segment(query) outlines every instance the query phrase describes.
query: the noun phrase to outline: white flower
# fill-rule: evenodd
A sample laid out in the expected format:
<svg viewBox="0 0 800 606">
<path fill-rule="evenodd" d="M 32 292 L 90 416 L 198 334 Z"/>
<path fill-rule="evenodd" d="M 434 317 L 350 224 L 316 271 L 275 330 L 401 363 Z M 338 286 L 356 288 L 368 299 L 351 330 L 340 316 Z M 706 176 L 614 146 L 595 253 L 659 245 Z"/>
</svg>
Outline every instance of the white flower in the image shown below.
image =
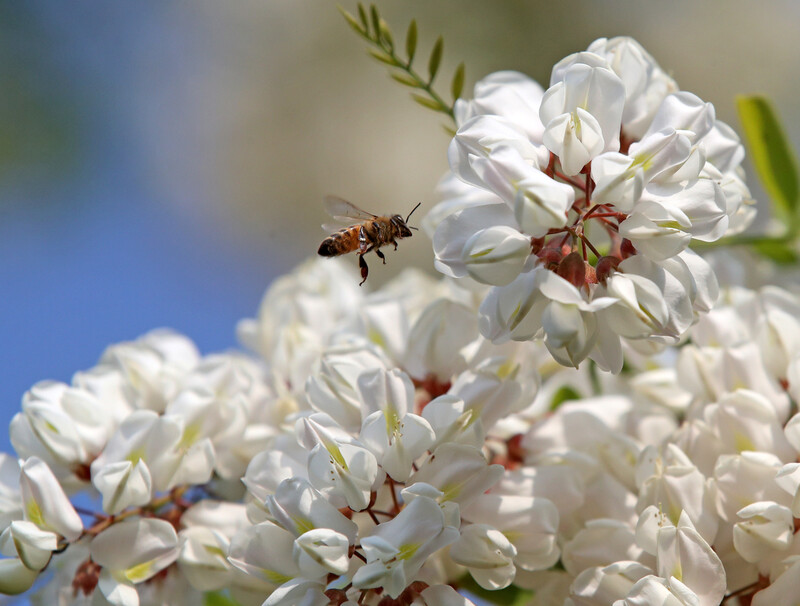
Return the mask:
<svg viewBox="0 0 800 606">
<path fill-rule="evenodd" d="M 613 71 L 620 77 L 625 87 L 625 105 L 622 118 L 623 133 L 629 138 L 641 138 L 665 96 L 677 90 L 678 86 L 658 65 L 650 54 L 636 41 L 628 37 L 616 37 L 611 39 L 601 38 L 589 45 L 588 51 L 604 57 Z M 563 60 L 553 71 L 554 78 L 559 66 L 568 60 Z"/>
<path fill-rule="evenodd" d="M 570 601 L 573 606 L 603 606 L 614 603 L 626 597 L 636 582 L 648 575 L 652 575 L 653 571 L 639 562 L 631 561 L 622 561 L 603 567 L 587 568 L 577 575 L 570 588 Z"/>
<path fill-rule="evenodd" d="M 787 441 L 775 410 L 766 397 L 753 391 L 741 389 L 722 397 L 718 403 L 707 406 L 704 411 L 704 419 L 709 426 L 713 427 L 720 440 L 727 452 L 757 451 L 771 453 L 786 462 L 796 459 L 795 451 Z"/>
<path fill-rule="evenodd" d="M 114 427 L 113 419 L 104 402 L 87 390 L 51 381 L 36 383 L 23 397 L 22 412 L 17 414 L 12 421 L 9 430 L 12 444 L 19 455 L 25 457 L 36 455 L 60 472 L 59 477 L 66 478 L 70 472 L 74 473 L 79 467 L 87 465 L 103 448 Z"/>
<path fill-rule="evenodd" d="M 27 591 L 31 587 L 38 577 L 39 571 L 28 568 L 20 559 L 14 558 L 0 560 L 0 593 L 7 595 L 17 595 Z"/>
<path fill-rule="evenodd" d="M 12 521 L 23 519 L 23 507 L 20 489 L 20 464 L 19 459 L 5 453 L 0 453 L 0 529 L 5 529 Z"/>
<path fill-rule="evenodd" d="M 558 80 L 544 94 L 539 112 L 545 131 L 542 139 L 547 148 L 559 157 L 566 175 L 575 175 L 596 156 L 605 151 L 617 151 L 619 147 L 619 135 L 625 98 L 625 88 L 622 80 L 600 60 L 601 65 L 576 62 L 568 66 L 556 76 Z"/>
<path fill-rule="evenodd" d="M 495 226 L 477 232 L 467 240 L 462 251 L 461 256 L 467 272 L 472 278 L 481 283 L 497 285 L 503 285 L 512 281 L 520 272 L 530 255 L 530 239 L 511 227 L 501 226 Z"/>
<path fill-rule="evenodd" d="M 148 410 L 140 410 L 131 414 L 112 437 L 103 452 L 91 465 L 93 483 L 103 496 L 103 505 L 108 513 L 117 513 L 129 505 L 142 505 L 149 501 L 152 490 L 163 491 L 182 483 L 202 483 L 207 481 L 213 470 L 214 460 L 213 448 L 208 438 L 193 445 L 184 432 L 184 417 L 177 415 L 160 415 Z"/>
<path fill-rule="evenodd" d="M 692 143 L 700 139 L 710 132 L 715 123 L 715 112 L 712 104 L 704 102 L 695 95 L 685 91 L 670 94 L 664 98 L 655 115 L 644 138 L 650 133 L 657 132 L 666 128 L 672 128 L 686 134 Z"/>
<path fill-rule="evenodd" d="M 369 415 L 364 421 L 361 432 L 362 443 L 376 455 L 380 465 L 389 476 L 398 481 L 406 481 L 411 474 L 413 462 L 429 449 L 434 444 L 435 434 L 428 421 L 418 415 L 408 414 L 401 416 L 391 409 L 386 411 L 377 411 Z"/>
<path fill-rule="evenodd" d="M 687 515 L 702 536 L 709 544 L 713 544 L 718 528 L 718 519 L 714 509 L 713 497 L 704 477 L 685 454 L 675 444 L 667 444 L 662 455 L 658 455 L 654 446 L 647 447 L 642 453 L 637 469 L 637 484 L 639 484 L 639 497 L 637 509 L 642 512 L 648 505 L 655 505 L 676 525 L 682 515 Z"/>
<path fill-rule="evenodd" d="M 298 434 L 301 444 L 310 451 L 308 458 L 308 476 L 312 484 L 318 489 L 344 499 L 348 506 L 355 511 L 361 511 L 368 506 L 371 489 L 378 478 L 379 470 L 376 458 L 368 449 L 336 427 L 331 419 L 320 413 L 298 420 Z"/>
<path fill-rule="evenodd" d="M 769 453 L 746 451 L 739 455 L 724 455 L 719 457 L 714 472 L 714 482 L 716 487 L 717 507 L 721 518 L 732 523 L 738 521 L 737 512 L 745 506 L 758 501 L 773 501 L 789 507 L 792 499 L 775 483 L 775 477 L 781 468 L 781 461 Z"/>
<path fill-rule="evenodd" d="M 323 528 L 317 528 L 308 531 L 296 538 L 293 547 L 293 556 L 303 576 L 307 578 L 315 578 L 327 573 L 342 575 L 348 571 L 349 563 L 348 553 L 350 545 L 348 537 L 331 529 Z"/>
<path fill-rule="evenodd" d="M 652 347 L 643 343 L 677 343 L 716 299 L 717 281 L 709 265 L 686 250 L 692 240 L 716 241 L 731 229 L 741 231 L 752 218 L 748 192 L 741 182 L 742 149 L 734 133 L 715 119 L 714 107 L 676 86 L 639 44 L 628 38 L 597 39 L 587 51 L 568 56 L 554 67 L 549 88 L 543 95 L 517 74 L 498 74 L 477 85 L 474 102 L 458 102 L 458 129 L 449 149 L 451 174 L 496 196 L 475 196 L 466 188 L 449 187 L 446 206 L 431 212 L 438 218 L 434 242 L 437 268 L 447 275 L 491 285 L 480 308 L 480 333 L 494 342 L 542 339 L 559 364 L 575 367 L 588 356 L 602 368 L 618 374 L 623 365 L 623 346 Z M 575 293 L 547 293 L 554 287 L 541 273 L 557 274 L 575 288 Z M 528 257 L 524 238 L 530 238 Z M 538 113 L 539 121 L 526 113 Z"/>
<path fill-rule="evenodd" d="M 673 576 L 666 579 L 653 575 L 648 575 L 639 580 L 632 586 L 628 595 L 622 600 L 615 601 L 614 606 L 649 606 L 656 604 L 663 606 L 697 606 L 699 602 L 698 597 L 686 586 Z"/>
<path fill-rule="evenodd" d="M 449 585 L 434 585 L 423 590 L 420 595 L 423 601 L 420 603 L 414 602 L 414 606 L 476 606 L 473 602 L 461 595 Z"/>
<path fill-rule="evenodd" d="M 792 496 L 793 500 L 791 505 L 791 509 L 793 516 L 800 517 L 800 463 L 790 463 L 783 466 L 776 475 L 775 480 L 776 484 Z"/>
<path fill-rule="evenodd" d="M 791 606 L 796 603 L 797 595 L 797 575 L 800 574 L 800 557 L 794 556 L 787 559 L 785 565 L 779 574 L 770 578 L 772 584 L 758 592 L 753 596 L 752 606 Z"/>
<path fill-rule="evenodd" d="M 158 412 L 163 411 L 167 402 L 177 391 L 184 375 L 196 365 L 199 359 L 199 353 L 194 345 L 188 338 L 170 331 L 158 330 L 144 335 L 135 341 L 116 344 L 107 348 L 100 360 L 100 366 L 108 366 L 120 372 L 125 378 L 123 392 L 131 407 L 149 409 Z"/>
<path fill-rule="evenodd" d="M 362 421 L 362 404 L 357 385 L 359 375 L 366 370 L 377 368 L 385 368 L 386 362 L 374 349 L 357 346 L 340 346 L 327 350 L 320 359 L 319 369 L 309 376 L 306 386 L 307 397 L 312 407 L 316 410 L 327 414 L 337 421 L 343 428 L 357 433 Z"/>
<path fill-rule="evenodd" d="M 396 598 L 414 578 L 416 573 L 428 557 L 439 549 L 455 541 L 459 535 L 458 530 L 444 525 L 444 515 L 438 504 L 430 498 L 417 497 L 392 520 L 376 526 L 370 534 L 362 538 L 361 544 L 368 563 L 358 569 L 353 577 L 353 585 L 358 588 L 382 587 L 390 597 Z"/>
<path fill-rule="evenodd" d="M 514 217 L 524 232 L 534 237 L 546 236 L 548 230 L 563 227 L 566 223 L 568 212 L 575 198 L 574 190 L 570 187 L 556 181 L 539 172 L 535 172 L 518 181 L 513 203 Z"/>
<path fill-rule="evenodd" d="M 213 591 L 240 584 L 243 574 L 233 568 L 227 558 L 231 538 L 235 533 L 248 525 L 244 505 L 204 500 L 195 505 L 185 512 L 181 519 L 184 528 L 179 532 L 180 553 L 177 561 L 182 574 L 194 588 L 203 591 Z"/>
<path fill-rule="evenodd" d="M 451 501 L 464 505 L 476 498 L 492 486 L 504 472 L 501 465 L 489 465 L 480 451 L 472 447 L 448 443 L 439 447 L 420 467 L 408 483 L 410 487 L 417 482 L 422 482 L 435 487 L 444 493 L 440 502 Z"/>
<path fill-rule="evenodd" d="M 178 538 L 173 526 L 166 521 L 155 519 L 135 519 L 123 521 L 113 525 L 96 536 L 91 543 L 91 559 L 103 567 L 98 584 L 98 588 L 109 602 L 134 606 L 139 604 L 138 594 L 134 585 L 148 580 L 175 561 L 179 554 Z"/>
<path fill-rule="evenodd" d="M 789 508 L 773 502 L 755 502 L 741 509 L 737 514 L 743 521 L 735 523 L 733 531 L 733 537 L 734 545 L 738 553 L 748 562 L 757 563 L 765 559 L 775 551 L 782 551 L 787 550 L 793 538 L 794 526 L 792 514 Z"/>
<path fill-rule="evenodd" d="M 350 544 L 355 544 L 357 529 L 356 524 L 349 520 L 330 503 L 304 479 L 294 477 L 282 481 L 275 495 L 267 497 L 266 504 L 274 519 L 284 528 L 297 537 L 311 530 L 322 528 L 332 530 L 347 538 Z"/>
<path fill-rule="evenodd" d="M 663 579 L 668 579 L 670 583 L 677 581 L 676 588 L 692 592 L 695 596 L 696 603 L 710 606 L 718 604 L 725 594 L 726 582 L 725 570 L 719 557 L 695 529 L 687 515 L 682 512 L 677 525 L 673 525 L 658 510 L 657 506 L 650 506 L 642 512 L 636 533 L 638 542 L 649 552 L 655 554 L 657 559 L 656 572 Z"/>
<path fill-rule="evenodd" d="M 237 328 L 240 341 L 269 361 L 272 369 L 295 389 L 301 389 L 307 379 L 309 371 L 340 322 L 354 317 L 359 304 L 364 295 L 352 278 L 352 274 L 343 261 L 336 259 L 317 259 L 302 265 L 296 272 L 276 280 L 265 294 L 260 306 L 257 319 L 242 320 Z"/>
<path fill-rule="evenodd" d="M 259 524 L 247 527 L 236 533 L 231 540 L 228 559 L 235 567 L 273 586 L 281 585 L 300 576 L 300 570 L 293 558 L 288 556 L 293 552 L 294 538 L 289 532 L 270 522 L 264 522 Z"/>
<path fill-rule="evenodd" d="M 585 526 L 569 541 L 563 547 L 562 560 L 567 571 L 572 575 L 576 575 L 588 568 L 600 566 L 606 566 L 621 560 L 633 560 L 652 565 L 652 561 L 637 543 L 633 528 L 628 523 L 610 519 L 596 518 L 587 522 Z"/>
<path fill-rule="evenodd" d="M 450 442 L 467 444 L 479 448 L 483 443 L 485 434 L 480 417 L 474 410 L 466 409 L 464 401 L 452 395 L 444 395 L 430 401 L 425 407 L 422 413 L 423 418 L 426 419 L 435 433 L 435 441 L 430 447 L 433 451 L 441 444 Z"/>
<path fill-rule="evenodd" d="M 52 554 L 58 547 L 58 535 L 53 532 L 40 529 L 34 522 L 20 521 L 14 521 L 0 536 L 0 552 L 4 555 L 10 557 L 18 557 L 24 566 L 30 570 L 39 571 L 45 568 L 49 562 Z"/>
<path fill-rule="evenodd" d="M 505 588 L 512 582 L 515 574 L 514 558 L 517 554 L 517 550 L 503 533 L 487 524 L 471 524 L 462 529 L 459 539 L 450 548 L 450 555 L 453 561 L 466 567 L 477 583 L 485 589 L 496 590 Z"/>
<path fill-rule="evenodd" d="M 514 565 L 527 570 L 540 570 L 549 568 L 559 559 L 560 551 L 557 541 L 557 534 L 559 523 L 559 511 L 549 499 L 539 497 L 498 494 L 493 491 L 479 497 L 462 510 L 462 517 L 474 523 L 488 525 L 502 533 L 514 548 L 514 552 L 511 556 Z"/>
<path fill-rule="evenodd" d="M 69 542 L 77 540 L 83 530 L 83 523 L 47 464 L 35 457 L 30 457 L 20 465 L 20 487 L 25 520 L 31 522 L 41 529 L 55 533 L 63 537 Z"/>
<path fill-rule="evenodd" d="M 475 84 L 473 100 L 457 99 L 455 106 L 456 121 L 459 126 L 476 115 L 495 115 L 503 117 L 520 126 L 528 138 L 533 141 L 541 140 L 544 127 L 538 117 L 538 109 L 544 92 L 541 86 L 524 74 L 512 71 L 494 72 Z"/>
<path fill-rule="evenodd" d="M 478 337 L 477 320 L 473 312 L 464 305 L 445 299 L 437 299 L 428 305 L 411 328 L 405 353 L 404 366 L 410 376 L 421 380 L 431 375 L 446 381 L 466 367 L 466 362 L 464 348 L 470 344 Z"/>
</svg>

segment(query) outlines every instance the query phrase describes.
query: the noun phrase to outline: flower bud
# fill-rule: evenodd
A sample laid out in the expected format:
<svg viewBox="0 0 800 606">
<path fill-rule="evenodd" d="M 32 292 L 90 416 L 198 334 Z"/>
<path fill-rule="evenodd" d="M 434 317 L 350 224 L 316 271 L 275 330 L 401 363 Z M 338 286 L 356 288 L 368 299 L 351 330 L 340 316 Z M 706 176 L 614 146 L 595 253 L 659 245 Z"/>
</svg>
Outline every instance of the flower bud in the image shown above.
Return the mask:
<svg viewBox="0 0 800 606">
<path fill-rule="evenodd" d="M 622 243 L 620 247 L 620 252 L 623 259 L 627 258 L 636 254 L 637 254 L 636 248 L 630 240 L 626 238 L 623 238 Z"/>
<path fill-rule="evenodd" d="M 596 277 L 598 283 L 605 282 L 618 267 L 620 260 L 619 258 L 612 256 L 603 256 L 598 261 L 596 267 Z M 630 241 L 624 240 L 623 243 Z"/>
<path fill-rule="evenodd" d="M 537 255 L 543 265 L 548 269 L 557 269 L 558 265 L 564 256 L 561 250 L 551 247 L 546 247 L 538 252 Z"/>
<path fill-rule="evenodd" d="M 545 242 L 545 237 L 531 237 L 531 254 L 537 255 L 543 249 Z"/>
<path fill-rule="evenodd" d="M 586 274 L 585 263 L 579 252 L 575 251 L 566 256 L 560 263 L 557 270 L 557 274 L 569 282 L 577 288 L 583 287 L 586 282 Z"/>
</svg>

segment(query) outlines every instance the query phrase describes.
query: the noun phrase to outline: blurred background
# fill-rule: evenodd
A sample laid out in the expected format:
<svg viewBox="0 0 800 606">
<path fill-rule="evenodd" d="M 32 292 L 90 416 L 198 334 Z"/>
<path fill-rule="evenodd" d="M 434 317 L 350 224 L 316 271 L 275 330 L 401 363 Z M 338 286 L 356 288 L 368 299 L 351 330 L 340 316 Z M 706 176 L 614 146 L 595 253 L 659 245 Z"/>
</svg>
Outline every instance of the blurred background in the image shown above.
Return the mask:
<svg viewBox="0 0 800 606">
<path fill-rule="evenodd" d="M 326 217 L 320 201 L 326 193 L 336 193 L 375 213 L 407 213 L 418 202 L 424 203 L 414 222 L 435 202 L 434 186 L 446 168 L 444 120 L 410 101 L 405 90 L 389 79 L 383 66 L 366 56 L 364 43 L 345 25 L 333 2 L 310 0 L 71 2 L 34 0 L 23 3 L 0 2 L 0 397 L 3 423 L 11 419 L 25 390 L 40 379 L 68 380 L 75 371 L 92 366 L 109 343 L 132 339 L 152 328 L 167 326 L 190 335 L 204 352 L 236 347 L 236 320 L 255 314 L 262 293 L 272 280 L 316 252 Z M 438 34 L 445 35 L 442 90 L 459 61 L 467 63 L 467 93 L 478 78 L 502 68 L 526 72 L 547 87 L 551 65 L 600 36 L 630 35 L 638 39 L 684 88 L 715 104 L 718 117 L 736 126 L 734 95 L 759 91 L 771 97 L 788 125 L 796 148 L 800 143 L 800 3 L 795 0 L 674 0 L 670 2 L 490 0 L 384 0 L 378 5 L 400 41 L 412 16 L 418 19 L 421 65 Z M 373 260 L 368 286 L 375 287 L 409 264 L 432 270 L 430 244 L 422 233 L 388 254 L 386 267 Z M 355 2 L 341 0 L 345 8 L 355 13 Z M 5 431 L 0 446 L 9 449 Z"/>
</svg>

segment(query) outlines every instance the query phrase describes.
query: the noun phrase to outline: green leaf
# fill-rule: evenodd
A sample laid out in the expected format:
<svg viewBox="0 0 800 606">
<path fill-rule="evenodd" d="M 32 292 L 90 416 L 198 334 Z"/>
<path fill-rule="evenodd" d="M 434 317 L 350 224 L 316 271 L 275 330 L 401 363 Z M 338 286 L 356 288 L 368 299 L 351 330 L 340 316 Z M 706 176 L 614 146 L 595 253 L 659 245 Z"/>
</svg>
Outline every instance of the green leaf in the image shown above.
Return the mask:
<svg viewBox="0 0 800 606">
<path fill-rule="evenodd" d="M 778 240 L 757 242 L 752 245 L 754 250 L 763 256 L 779 264 L 792 264 L 798 262 L 798 255 L 796 251 L 791 248 L 789 244 L 784 241 Z"/>
<path fill-rule="evenodd" d="M 484 589 L 473 580 L 471 576 L 467 575 L 457 581 L 458 589 L 463 589 L 489 603 L 500 606 L 524 606 L 529 603 L 534 592 L 530 590 L 525 590 L 513 585 L 501 590 L 492 591 Z"/>
<path fill-rule="evenodd" d="M 375 40 L 380 40 L 380 17 L 377 8 L 375 4 L 370 4 L 370 14 L 372 25 L 374 32 L 374 36 Z"/>
<path fill-rule="evenodd" d="M 223 592 L 208 592 L 204 594 L 203 606 L 240 606 L 239 603 Z"/>
<path fill-rule="evenodd" d="M 412 93 L 411 95 L 414 100 L 421 105 L 430 109 L 437 111 L 441 111 L 445 109 L 438 101 L 434 100 L 422 95 Z"/>
<path fill-rule="evenodd" d="M 778 117 L 768 99 L 760 96 L 738 96 L 737 107 L 750 154 L 762 184 L 774 203 L 777 215 L 789 222 L 790 231 L 795 232 L 798 228 L 800 192 L 796 157 Z"/>
<path fill-rule="evenodd" d="M 443 51 L 443 37 L 439 36 L 432 50 L 429 60 L 428 65 L 429 79 L 428 84 L 432 83 L 439 69 Z"/>
<path fill-rule="evenodd" d="M 410 66 L 415 55 L 417 44 L 417 24 L 415 19 L 412 19 L 409 25 L 406 36 L 406 51 L 408 59 L 407 65 Z"/>
<path fill-rule="evenodd" d="M 391 76 L 392 78 L 403 85 L 415 88 L 419 88 L 419 82 L 415 79 L 405 73 L 392 73 Z"/>
<path fill-rule="evenodd" d="M 347 21 L 350 26 L 357 32 L 362 35 L 366 33 L 354 16 L 349 13 L 341 7 L 338 8 L 340 12 Z"/>
<path fill-rule="evenodd" d="M 393 66 L 397 66 L 399 65 L 395 58 L 388 54 L 383 51 L 375 49 L 369 49 L 369 54 L 379 61 Z"/>
<path fill-rule="evenodd" d="M 555 411 L 563 403 L 567 401 L 580 399 L 580 394 L 570 387 L 566 386 L 563 386 L 558 389 L 554 395 L 550 405 L 550 410 Z"/>
<path fill-rule="evenodd" d="M 465 66 L 463 62 L 459 64 L 453 77 L 451 85 L 451 91 L 452 97 L 454 101 L 460 98 L 463 90 L 464 80 Z"/>
<path fill-rule="evenodd" d="M 385 43 L 386 47 L 391 51 L 394 47 L 394 43 L 392 34 L 390 29 L 387 23 L 381 18 L 379 22 L 381 40 Z"/>
<path fill-rule="evenodd" d="M 366 11 L 362 3 L 358 2 L 358 8 L 359 18 L 362 25 L 364 33 L 368 32 L 369 27 L 368 22 Z"/>
</svg>

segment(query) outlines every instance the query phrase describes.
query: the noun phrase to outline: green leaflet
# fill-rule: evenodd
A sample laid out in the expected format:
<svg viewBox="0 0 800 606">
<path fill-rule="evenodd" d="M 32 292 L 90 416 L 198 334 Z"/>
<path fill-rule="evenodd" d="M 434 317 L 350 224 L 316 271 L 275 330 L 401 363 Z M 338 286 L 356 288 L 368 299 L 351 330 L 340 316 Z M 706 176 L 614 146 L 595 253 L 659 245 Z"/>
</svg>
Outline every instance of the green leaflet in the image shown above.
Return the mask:
<svg viewBox="0 0 800 606">
<path fill-rule="evenodd" d="M 800 215 L 798 208 L 800 200 L 800 190 L 796 157 L 778 117 L 769 100 L 760 96 L 738 96 L 737 106 L 749 152 L 756 170 L 765 189 L 773 201 L 775 214 L 786 223 L 790 233 L 797 233 L 799 225 Z"/>
<path fill-rule="evenodd" d="M 218 591 L 216 592 L 208 592 L 204 594 L 203 606 L 239 606 L 241 605 L 224 592 Z"/>
<path fill-rule="evenodd" d="M 420 75 L 412 66 L 417 50 L 418 32 L 416 20 L 411 20 L 406 33 L 404 46 L 406 58 L 400 57 L 396 49 L 390 26 L 381 16 L 375 4 L 371 4 L 368 9 L 359 2 L 357 18 L 339 6 L 339 10 L 352 29 L 370 44 L 369 52 L 377 60 L 389 66 L 391 77 L 402 85 L 415 89 L 421 92 L 411 94 L 412 98 L 421 105 L 434 111 L 445 114 L 455 123 L 455 102 L 461 95 L 464 84 L 464 63 L 459 64 L 450 81 L 450 93 L 453 99 L 451 104 L 446 103 L 441 95 L 433 88 L 432 84 L 440 69 L 443 53 L 443 39 L 440 35 L 434 44 L 428 59 L 427 68 L 427 79 Z"/>
</svg>

